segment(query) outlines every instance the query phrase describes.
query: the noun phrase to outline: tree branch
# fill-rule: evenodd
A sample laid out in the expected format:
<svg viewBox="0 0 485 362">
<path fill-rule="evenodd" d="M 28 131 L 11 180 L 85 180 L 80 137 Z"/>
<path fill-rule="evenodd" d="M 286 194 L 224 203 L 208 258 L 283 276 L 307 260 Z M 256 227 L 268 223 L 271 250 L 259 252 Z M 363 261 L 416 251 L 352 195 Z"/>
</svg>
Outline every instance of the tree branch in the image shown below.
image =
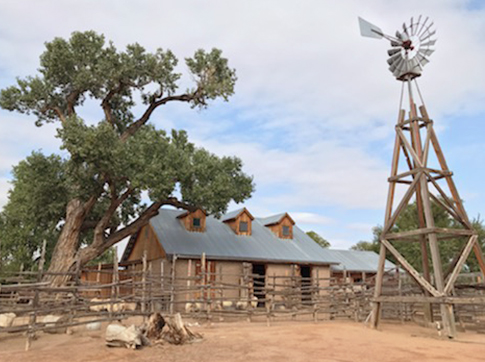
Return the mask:
<svg viewBox="0 0 485 362">
<path fill-rule="evenodd" d="M 75 109 L 74 107 L 77 100 L 78 100 L 81 93 L 82 92 L 78 90 L 74 90 L 66 97 L 67 107 L 67 115 L 70 116 L 74 114 L 75 114 Z"/>
<path fill-rule="evenodd" d="M 135 220 L 131 223 L 123 228 L 113 233 L 108 237 L 103 239 L 104 241 L 100 244 L 95 242 L 87 247 L 78 251 L 82 265 L 87 262 L 100 255 L 109 248 L 125 238 L 137 232 L 142 227 L 148 223 L 151 218 L 158 214 L 158 210 L 164 205 L 169 205 L 189 211 L 194 211 L 198 208 L 186 204 L 174 198 L 169 198 L 165 200 L 154 202 Z"/>
<path fill-rule="evenodd" d="M 121 92 L 121 90 L 125 87 L 124 83 L 120 81 L 118 87 L 111 89 L 103 100 L 101 104 L 102 107 L 105 114 L 106 119 L 113 127 L 115 122 L 113 119 L 112 110 L 110 103 L 111 99 L 117 94 Z"/>
<path fill-rule="evenodd" d="M 117 198 L 113 198 L 108 208 L 105 212 L 103 216 L 99 221 L 94 230 L 93 245 L 101 245 L 105 240 L 105 231 L 109 226 L 110 221 L 113 215 L 121 204 L 131 195 L 134 190 L 133 188 L 129 187 L 121 196 Z"/>
<path fill-rule="evenodd" d="M 129 126 L 123 133 L 120 138 L 122 142 L 125 142 L 129 137 L 134 135 L 150 118 L 155 109 L 160 106 L 172 101 L 176 101 L 189 102 L 194 99 L 194 94 L 184 94 L 176 96 L 168 96 L 161 99 L 157 101 L 151 102 L 150 104 L 142 116 L 136 121 Z"/>
</svg>

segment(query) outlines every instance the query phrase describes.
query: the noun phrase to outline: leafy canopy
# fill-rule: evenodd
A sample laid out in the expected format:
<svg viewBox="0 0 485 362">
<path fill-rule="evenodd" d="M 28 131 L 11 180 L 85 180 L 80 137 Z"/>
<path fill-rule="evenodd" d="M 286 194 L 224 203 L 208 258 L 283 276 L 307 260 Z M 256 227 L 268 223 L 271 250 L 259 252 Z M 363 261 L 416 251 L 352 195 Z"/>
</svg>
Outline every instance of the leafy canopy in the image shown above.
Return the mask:
<svg viewBox="0 0 485 362">
<path fill-rule="evenodd" d="M 178 91 L 181 74 L 176 71 L 178 60 L 170 50 L 158 49 L 151 54 L 138 44 L 128 45 L 124 51 L 118 51 L 111 42 L 106 43 L 103 35 L 88 31 L 73 33 L 70 39 L 57 38 L 47 43 L 45 52 L 41 55 L 38 75 L 18 79 L 16 85 L 0 91 L 0 106 L 5 109 L 35 116 L 37 125 L 60 120 L 57 137 L 61 140 L 64 157 L 35 152 L 14 169 L 13 188 L 7 205 L 0 216 L 2 249 L 10 249 L 9 259 L 32 258 L 42 239 L 47 238 L 52 249 L 56 239 L 66 226 L 66 207 L 71 202 L 77 199 L 83 221 L 77 244 L 80 250 L 93 245 L 96 249 L 82 255 L 93 257 L 138 229 L 164 205 L 188 208 L 201 207 L 214 215 L 225 211 L 230 201 L 241 202 L 250 197 L 254 187 L 252 179 L 242 171 L 242 161 L 236 157 L 219 157 L 189 142 L 186 132 L 159 130 L 149 122 L 157 108 L 171 102 L 186 102 L 192 107 L 205 108 L 213 100 L 220 98 L 226 101 L 234 92 L 236 76 L 219 49 L 196 51 L 193 57 L 184 59 L 194 85 L 182 92 Z M 103 118 L 97 124 L 88 123 L 78 115 L 78 110 L 91 97 L 102 109 Z M 142 196 L 146 193 L 151 201 L 150 205 L 141 204 Z"/>
</svg>

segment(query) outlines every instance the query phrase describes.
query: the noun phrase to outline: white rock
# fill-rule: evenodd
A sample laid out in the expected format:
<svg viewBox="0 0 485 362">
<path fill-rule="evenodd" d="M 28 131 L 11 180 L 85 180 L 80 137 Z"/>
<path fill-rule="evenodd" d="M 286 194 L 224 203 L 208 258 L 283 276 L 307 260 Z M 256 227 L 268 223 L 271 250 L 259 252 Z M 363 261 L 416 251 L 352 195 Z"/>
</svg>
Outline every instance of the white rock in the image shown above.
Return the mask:
<svg viewBox="0 0 485 362">
<path fill-rule="evenodd" d="M 16 314 L 14 313 L 3 313 L 5 314 L 0 314 L 0 327 L 6 328 L 12 326 L 13 322 L 16 317 Z"/>
<path fill-rule="evenodd" d="M 86 324 L 86 329 L 92 331 L 96 330 L 100 330 L 101 328 L 101 322 L 94 322 Z"/>
</svg>

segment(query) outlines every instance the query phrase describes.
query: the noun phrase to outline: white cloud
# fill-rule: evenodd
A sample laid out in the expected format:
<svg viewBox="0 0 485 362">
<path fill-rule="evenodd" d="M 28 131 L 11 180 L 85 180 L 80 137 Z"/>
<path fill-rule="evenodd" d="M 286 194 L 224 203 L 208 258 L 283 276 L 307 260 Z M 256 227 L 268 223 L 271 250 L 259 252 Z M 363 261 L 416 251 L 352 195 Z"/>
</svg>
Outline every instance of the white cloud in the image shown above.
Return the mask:
<svg viewBox="0 0 485 362">
<path fill-rule="evenodd" d="M 10 188 L 9 180 L 6 178 L 0 178 L 0 210 L 1 210 L 8 200 L 8 195 L 7 193 Z"/>
<path fill-rule="evenodd" d="M 321 215 L 315 213 L 307 212 L 291 212 L 290 215 L 295 221 L 298 225 L 303 224 L 316 224 L 325 225 L 334 223 L 334 220 L 332 218 Z"/>
<path fill-rule="evenodd" d="M 371 233 L 373 228 L 377 225 L 366 223 L 352 223 L 348 225 L 347 224 L 347 228 L 358 231 Z"/>
<path fill-rule="evenodd" d="M 58 0 L 41 0 L 34 2 L 1 2 L 0 10 L 0 88 L 10 85 L 16 76 L 34 74 L 44 42 L 57 36 L 68 37 L 72 31 L 92 29 L 103 33 L 119 48 L 137 41 L 151 51 L 158 47 L 170 48 L 181 60 L 199 48 L 221 47 L 238 74 L 236 93 L 229 104 L 218 105 L 208 111 L 196 112 L 183 105 L 170 107 L 155 114 L 154 122 L 161 127 L 186 128 L 194 141 L 219 154 L 234 154 L 242 158 L 247 172 L 254 175 L 258 190 L 248 204 L 257 216 L 291 210 L 320 214 L 313 207 L 333 206 L 356 209 L 384 208 L 394 125 L 397 114 L 400 85 L 387 70 L 387 42 L 359 37 L 357 15 L 379 25 L 386 32 L 393 33 L 403 22 L 420 13 L 432 17 L 437 27 L 437 49 L 419 82 L 431 116 L 440 132 L 446 132 L 450 118 L 460 114 L 471 115 L 485 113 L 485 21 L 485 9 L 467 11 L 468 2 L 460 0 L 434 1 L 411 0 L 398 2 L 381 0 L 336 2 L 316 0 L 298 2 L 281 0 L 230 2 L 221 0 L 172 2 L 143 0 L 136 2 L 118 0 L 70 2 Z M 40 128 L 32 127 L 32 120 L 0 111 L 0 173 L 36 149 L 42 148 L 49 153 L 58 147 L 52 125 Z M 349 237 L 335 234 L 332 243 L 344 244 Z M 232 118 L 238 117 L 237 131 Z M 0 198 L 6 199 L 1 188 Z"/>
</svg>

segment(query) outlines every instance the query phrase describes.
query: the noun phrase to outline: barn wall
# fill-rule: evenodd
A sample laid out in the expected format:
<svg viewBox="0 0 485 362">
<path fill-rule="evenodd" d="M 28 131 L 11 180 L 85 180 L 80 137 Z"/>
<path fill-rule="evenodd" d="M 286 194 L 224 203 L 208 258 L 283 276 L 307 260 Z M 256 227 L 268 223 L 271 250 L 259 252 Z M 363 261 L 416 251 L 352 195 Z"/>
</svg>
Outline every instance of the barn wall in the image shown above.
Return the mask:
<svg viewBox="0 0 485 362">
<path fill-rule="evenodd" d="M 151 225 L 146 225 L 140 229 L 132 251 L 129 256 L 127 260 L 130 261 L 142 260 L 144 250 L 147 249 L 147 260 L 153 260 L 165 257 L 165 253 L 161 246 L 155 233 Z"/>
</svg>

